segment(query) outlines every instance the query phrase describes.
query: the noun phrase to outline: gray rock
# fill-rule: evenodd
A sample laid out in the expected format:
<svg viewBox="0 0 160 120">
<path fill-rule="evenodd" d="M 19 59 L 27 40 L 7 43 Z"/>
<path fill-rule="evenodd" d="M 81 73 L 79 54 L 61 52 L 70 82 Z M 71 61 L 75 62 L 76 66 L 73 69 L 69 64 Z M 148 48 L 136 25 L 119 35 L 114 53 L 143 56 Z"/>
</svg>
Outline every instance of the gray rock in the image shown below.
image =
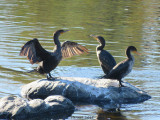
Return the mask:
<svg viewBox="0 0 160 120">
<path fill-rule="evenodd" d="M 122 84 L 126 86 L 124 87 L 119 88 L 119 83 L 117 80 L 103 79 L 97 79 L 97 80 L 85 78 L 76 78 L 64 77 L 60 77 L 62 78 L 58 78 L 55 80 L 48 80 L 46 79 L 38 80 L 23 86 L 21 90 L 21 95 L 25 98 L 30 99 L 34 99 L 39 98 L 44 99 L 49 96 L 52 95 L 60 95 L 64 96 L 73 101 L 98 104 L 109 104 L 107 103 L 116 104 L 135 103 L 137 103 L 142 102 L 151 98 L 147 93 L 135 87 L 128 83 L 126 82 Z"/>
<path fill-rule="evenodd" d="M 28 111 L 29 111 L 29 107 L 28 109 L 27 104 L 25 100 L 18 97 L 14 97 L 8 96 L 10 97 L 5 97 L 0 99 L 0 116 L 3 116 L 1 117 L 6 116 L 7 118 L 9 117 L 21 114 L 23 111 L 25 115 L 27 110 Z"/>
<path fill-rule="evenodd" d="M 59 95 L 54 95 L 56 96 L 50 96 L 48 97 L 44 100 L 40 99 L 36 99 L 29 101 L 28 101 L 23 98 L 13 96 L 5 97 L 0 99 L 0 119 L 6 119 L 10 118 L 21 119 L 28 118 L 36 116 L 43 116 L 47 114 L 51 115 L 58 114 L 62 113 L 62 111 L 65 111 L 65 116 L 70 116 L 74 111 L 74 106 L 72 102 L 68 99 L 64 97 Z M 61 117 L 63 117 L 62 115 Z M 64 113 L 63 114 L 64 116 Z"/>
<path fill-rule="evenodd" d="M 28 107 L 30 108 L 30 112 L 33 113 L 41 113 L 48 110 L 46 104 L 44 100 L 40 99 L 35 99 L 28 102 Z"/>
</svg>

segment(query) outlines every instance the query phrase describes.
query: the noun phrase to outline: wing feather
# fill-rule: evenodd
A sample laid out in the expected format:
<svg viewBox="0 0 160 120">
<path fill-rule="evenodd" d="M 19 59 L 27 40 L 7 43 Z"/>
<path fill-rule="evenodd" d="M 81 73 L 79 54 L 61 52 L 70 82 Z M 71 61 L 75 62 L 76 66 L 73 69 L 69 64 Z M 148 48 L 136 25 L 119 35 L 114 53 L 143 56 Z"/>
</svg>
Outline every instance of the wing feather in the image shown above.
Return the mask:
<svg viewBox="0 0 160 120">
<path fill-rule="evenodd" d="M 79 55 L 84 53 L 88 53 L 88 49 L 85 47 L 75 42 L 67 41 L 63 43 L 62 46 L 62 54 L 63 58 L 67 58 L 71 57 L 75 55 Z"/>
<path fill-rule="evenodd" d="M 73 49 L 76 55 L 77 53 L 78 55 L 77 50 L 74 46 Z"/>
<path fill-rule="evenodd" d="M 74 48 L 75 47 L 71 48 L 73 56 L 77 54 L 76 53 L 74 49 Z"/>
<path fill-rule="evenodd" d="M 27 56 L 27 57 L 29 60 L 31 64 L 38 63 L 42 61 L 48 56 L 51 54 L 43 48 L 40 44 L 38 40 L 39 39 L 34 38 L 34 39 L 29 41 L 22 47 L 20 52 L 20 56 Z"/>
<path fill-rule="evenodd" d="M 108 78 L 112 78 L 117 79 L 118 77 L 122 78 L 126 76 L 130 71 L 127 71 L 130 69 L 127 69 L 131 66 L 129 66 L 129 62 L 127 58 L 126 60 L 122 61 L 115 66 L 113 68 L 110 72 L 108 76 Z"/>
<path fill-rule="evenodd" d="M 109 72 L 116 64 L 116 62 L 114 58 L 110 53 L 105 50 L 101 50 L 103 51 L 99 52 L 98 56 L 99 56 L 100 63 L 104 66 L 105 70 L 107 70 Z"/>
</svg>

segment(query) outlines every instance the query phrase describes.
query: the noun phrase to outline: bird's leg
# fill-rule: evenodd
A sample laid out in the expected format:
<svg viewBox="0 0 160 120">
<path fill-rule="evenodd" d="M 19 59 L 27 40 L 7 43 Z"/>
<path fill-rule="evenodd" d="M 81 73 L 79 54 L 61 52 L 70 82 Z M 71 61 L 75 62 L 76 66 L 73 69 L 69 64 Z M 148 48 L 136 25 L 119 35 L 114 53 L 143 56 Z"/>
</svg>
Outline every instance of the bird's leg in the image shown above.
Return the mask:
<svg viewBox="0 0 160 120">
<path fill-rule="evenodd" d="M 56 79 L 52 77 L 50 73 L 50 71 L 47 76 L 47 79 L 50 80 L 54 80 Z"/>
<path fill-rule="evenodd" d="M 123 85 L 122 84 L 121 78 L 119 81 L 119 85 L 118 92 L 121 93 Z"/>
<path fill-rule="evenodd" d="M 122 85 L 122 81 L 120 79 L 119 82 L 119 87 L 124 87 L 126 86 Z"/>
</svg>

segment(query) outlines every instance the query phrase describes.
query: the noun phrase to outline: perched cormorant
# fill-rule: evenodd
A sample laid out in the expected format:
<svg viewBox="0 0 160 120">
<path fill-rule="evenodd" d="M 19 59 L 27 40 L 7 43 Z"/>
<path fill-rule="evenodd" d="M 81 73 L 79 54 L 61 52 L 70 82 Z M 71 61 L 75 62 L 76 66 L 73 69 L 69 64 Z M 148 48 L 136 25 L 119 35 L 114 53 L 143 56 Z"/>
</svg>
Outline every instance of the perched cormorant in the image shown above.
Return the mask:
<svg viewBox="0 0 160 120">
<path fill-rule="evenodd" d="M 101 44 L 97 46 L 96 51 L 99 63 L 103 71 L 106 75 L 107 76 L 110 71 L 116 64 L 116 62 L 112 55 L 107 51 L 103 49 L 105 46 L 105 40 L 102 36 L 90 35 L 92 37 L 96 39 L 96 40 Z"/>
<path fill-rule="evenodd" d="M 58 30 L 54 33 L 53 38 L 55 45 L 55 47 L 53 51 L 51 52 L 46 51 L 40 44 L 37 38 L 34 38 L 34 39 L 27 42 L 22 48 L 20 52 L 20 55 L 23 56 L 27 56 L 31 64 L 39 64 L 39 65 L 35 71 L 39 72 L 41 74 L 48 74 L 47 77 L 47 79 L 53 79 L 53 78 L 50 73 L 51 71 L 55 69 L 62 59 L 62 58 L 66 58 L 71 57 L 74 55 L 79 55 L 85 52 L 88 53 L 88 49 L 82 46 L 77 43 L 68 41 L 66 41 L 61 45 L 59 38 L 60 34 L 61 34 L 68 31 L 69 30 Z"/>
<path fill-rule="evenodd" d="M 126 50 L 127 59 L 124 60 L 120 62 L 115 66 L 113 68 L 108 75 L 107 78 L 112 79 L 116 79 L 118 80 L 121 87 L 123 86 L 121 82 L 123 82 L 120 80 L 130 73 L 134 64 L 134 58 L 131 54 L 131 52 L 133 52 L 138 54 L 140 53 L 137 53 L 137 49 L 133 46 L 129 46 Z"/>
</svg>

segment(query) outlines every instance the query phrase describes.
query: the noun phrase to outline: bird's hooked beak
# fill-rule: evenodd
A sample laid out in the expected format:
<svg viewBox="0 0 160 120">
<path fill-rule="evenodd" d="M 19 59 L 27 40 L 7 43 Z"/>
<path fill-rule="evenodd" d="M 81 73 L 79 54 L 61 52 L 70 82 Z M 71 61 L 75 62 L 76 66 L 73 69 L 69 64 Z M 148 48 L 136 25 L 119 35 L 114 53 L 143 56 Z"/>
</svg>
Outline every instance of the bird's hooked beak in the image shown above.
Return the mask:
<svg viewBox="0 0 160 120">
<path fill-rule="evenodd" d="M 61 32 L 62 35 L 64 33 L 67 32 L 71 30 L 63 30 L 65 31 Z"/>
<path fill-rule="evenodd" d="M 54 32 L 53 31 L 53 36 L 57 33 L 58 35 L 59 33 L 59 35 L 64 33 L 70 30 L 63 30 L 59 32 L 58 31 Z"/>
<path fill-rule="evenodd" d="M 133 51 L 133 53 L 137 54 L 138 55 L 142 55 L 136 51 Z"/>
<path fill-rule="evenodd" d="M 96 39 L 97 40 L 98 40 L 97 36 L 92 34 L 89 36 L 92 37 Z"/>
</svg>

